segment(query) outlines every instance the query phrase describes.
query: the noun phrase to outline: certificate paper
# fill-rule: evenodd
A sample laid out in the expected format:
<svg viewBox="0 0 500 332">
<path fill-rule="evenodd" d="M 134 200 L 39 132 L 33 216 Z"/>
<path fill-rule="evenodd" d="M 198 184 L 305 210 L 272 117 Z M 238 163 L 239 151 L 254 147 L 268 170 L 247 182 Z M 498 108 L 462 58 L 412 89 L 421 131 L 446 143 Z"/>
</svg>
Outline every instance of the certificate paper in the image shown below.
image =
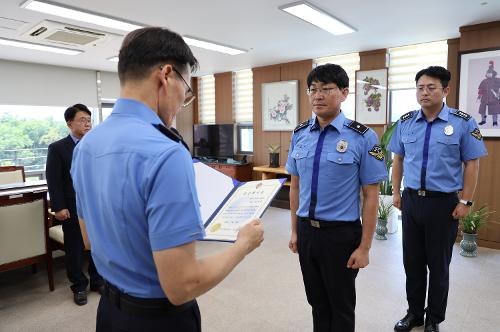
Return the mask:
<svg viewBox="0 0 500 332">
<path fill-rule="evenodd" d="M 272 179 L 270 180 L 252 181 L 244 183 L 236 187 L 229 195 L 223 204 L 208 221 L 205 225 L 206 236 L 204 240 L 228 241 L 235 242 L 239 229 L 254 218 L 261 217 L 283 184 L 284 179 Z"/>
</svg>

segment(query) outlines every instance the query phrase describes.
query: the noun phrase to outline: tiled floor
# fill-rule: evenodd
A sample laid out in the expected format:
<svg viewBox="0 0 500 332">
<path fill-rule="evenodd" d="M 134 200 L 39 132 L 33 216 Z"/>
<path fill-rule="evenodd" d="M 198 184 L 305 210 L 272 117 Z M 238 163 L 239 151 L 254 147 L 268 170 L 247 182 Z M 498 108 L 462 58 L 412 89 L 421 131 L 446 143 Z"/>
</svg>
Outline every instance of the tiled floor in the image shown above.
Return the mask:
<svg viewBox="0 0 500 332">
<path fill-rule="evenodd" d="M 266 234 L 265 243 L 252 254 L 225 280 L 217 287 L 198 299 L 202 313 L 203 330 L 208 332 L 243 331 L 275 332 L 296 331 L 312 331 L 312 321 L 309 307 L 306 301 L 297 256 L 290 253 L 287 247 L 289 236 L 289 211 L 270 207 L 263 218 Z M 0 274 L 0 331 L 93 331 L 95 327 L 95 315 L 99 297 L 96 293 L 90 293 L 87 306 L 79 307 L 73 304 L 62 262 L 60 257 L 56 262 L 56 291 L 49 292 L 44 269 L 33 276 L 29 268 Z M 461 257 L 456 244 L 451 267 L 451 282 L 446 321 L 440 327 L 443 332 L 500 332 L 500 287 L 498 283 L 500 272 L 500 251 L 479 248 L 479 257 L 473 259 Z M 356 330 L 362 332 L 392 331 L 394 323 L 405 314 L 406 306 L 404 287 L 405 280 L 402 262 L 400 230 L 385 241 L 373 240 L 370 265 L 358 274 L 357 285 Z M 198 244 L 199 255 L 203 256 L 221 250 L 229 245 L 224 243 L 204 242 Z M 413 331 L 424 331 L 420 328 Z"/>
</svg>

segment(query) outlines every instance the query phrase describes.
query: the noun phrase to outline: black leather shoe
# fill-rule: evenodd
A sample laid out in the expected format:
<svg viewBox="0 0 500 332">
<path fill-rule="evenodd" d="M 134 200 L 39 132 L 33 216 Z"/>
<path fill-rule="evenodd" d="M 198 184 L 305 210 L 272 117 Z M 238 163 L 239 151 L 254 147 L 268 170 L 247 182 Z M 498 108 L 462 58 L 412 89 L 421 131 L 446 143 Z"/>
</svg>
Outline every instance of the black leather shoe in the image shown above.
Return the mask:
<svg viewBox="0 0 500 332">
<path fill-rule="evenodd" d="M 438 323 L 434 323 L 431 321 L 426 319 L 424 332 L 439 332 L 439 325 Z"/>
<path fill-rule="evenodd" d="M 402 332 L 406 332 L 411 331 L 414 327 L 418 327 L 424 325 L 424 321 L 422 317 L 418 317 L 415 315 L 409 312 L 405 317 L 398 321 L 394 327 L 394 331 Z"/>
<path fill-rule="evenodd" d="M 485 122 L 487 121 L 483 120 L 482 121 L 477 124 L 479 125 L 483 125 L 487 123 Z"/>
<path fill-rule="evenodd" d="M 85 291 L 81 291 L 79 292 L 75 292 L 74 295 L 74 300 L 75 304 L 76 304 L 80 306 L 87 304 L 87 292 Z"/>
<path fill-rule="evenodd" d="M 498 126 L 498 123 L 497 122 L 493 122 L 493 126 Z"/>
<path fill-rule="evenodd" d="M 93 291 L 97 292 L 101 295 L 103 294 L 104 290 L 104 283 L 101 283 L 97 285 L 92 285 L 90 286 L 90 290 Z"/>
</svg>

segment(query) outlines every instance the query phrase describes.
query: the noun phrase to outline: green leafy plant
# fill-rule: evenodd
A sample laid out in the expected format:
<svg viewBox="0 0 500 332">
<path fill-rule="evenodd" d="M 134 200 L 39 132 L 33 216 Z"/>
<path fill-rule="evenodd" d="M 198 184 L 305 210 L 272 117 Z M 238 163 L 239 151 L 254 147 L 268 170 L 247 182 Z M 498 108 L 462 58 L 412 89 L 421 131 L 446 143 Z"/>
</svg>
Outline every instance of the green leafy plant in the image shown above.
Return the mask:
<svg viewBox="0 0 500 332">
<path fill-rule="evenodd" d="M 383 199 L 380 196 L 379 200 L 378 211 L 378 219 L 382 220 L 387 221 L 390 214 L 393 208 L 393 204 L 392 202 L 388 203 L 385 203 Z"/>
<path fill-rule="evenodd" d="M 280 151 L 280 145 L 278 144 L 270 144 L 267 146 L 269 153 L 279 153 Z"/>
<path fill-rule="evenodd" d="M 388 175 L 388 179 L 380 183 L 380 194 L 385 195 L 392 195 L 393 191 L 392 182 L 390 172 L 392 165 L 393 161 L 391 157 L 390 152 L 387 148 L 389 144 L 397 123 L 394 123 L 388 127 L 384 133 L 381 138 L 380 146 L 384 155 L 385 164 L 387 171 Z"/>
<path fill-rule="evenodd" d="M 473 211 L 472 208 L 466 216 L 460 219 L 460 224 L 463 232 L 469 234 L 477 234 L 481 226 L 485 224 L 489 215 L 494 213 L 494 211 L 488 211 L 486 205 L 484 205 L 478 209 Z"/>
</svg>

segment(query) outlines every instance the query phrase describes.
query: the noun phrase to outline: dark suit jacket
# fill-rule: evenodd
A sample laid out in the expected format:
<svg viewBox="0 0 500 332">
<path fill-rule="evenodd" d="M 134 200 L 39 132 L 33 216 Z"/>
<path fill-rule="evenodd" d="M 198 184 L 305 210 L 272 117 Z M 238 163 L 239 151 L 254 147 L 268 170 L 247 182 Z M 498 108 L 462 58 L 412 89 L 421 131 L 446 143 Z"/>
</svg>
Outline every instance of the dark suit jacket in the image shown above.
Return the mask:
<svg viewBox="0 0 500 332">
<path fill-rule="evenodd" d="M 69 209 L 72 220 L 77 220 L 75 193 L 70 172 L 72 160 L 72 156 L 75 145 L 75 143 L 69 134 L 68 136 L 49 145 L 46 166 L 46 176 L 48 188 L 50 196 L 50 200 L 52 211 L 56 212 L 65 209 Z"/>
</svg>

